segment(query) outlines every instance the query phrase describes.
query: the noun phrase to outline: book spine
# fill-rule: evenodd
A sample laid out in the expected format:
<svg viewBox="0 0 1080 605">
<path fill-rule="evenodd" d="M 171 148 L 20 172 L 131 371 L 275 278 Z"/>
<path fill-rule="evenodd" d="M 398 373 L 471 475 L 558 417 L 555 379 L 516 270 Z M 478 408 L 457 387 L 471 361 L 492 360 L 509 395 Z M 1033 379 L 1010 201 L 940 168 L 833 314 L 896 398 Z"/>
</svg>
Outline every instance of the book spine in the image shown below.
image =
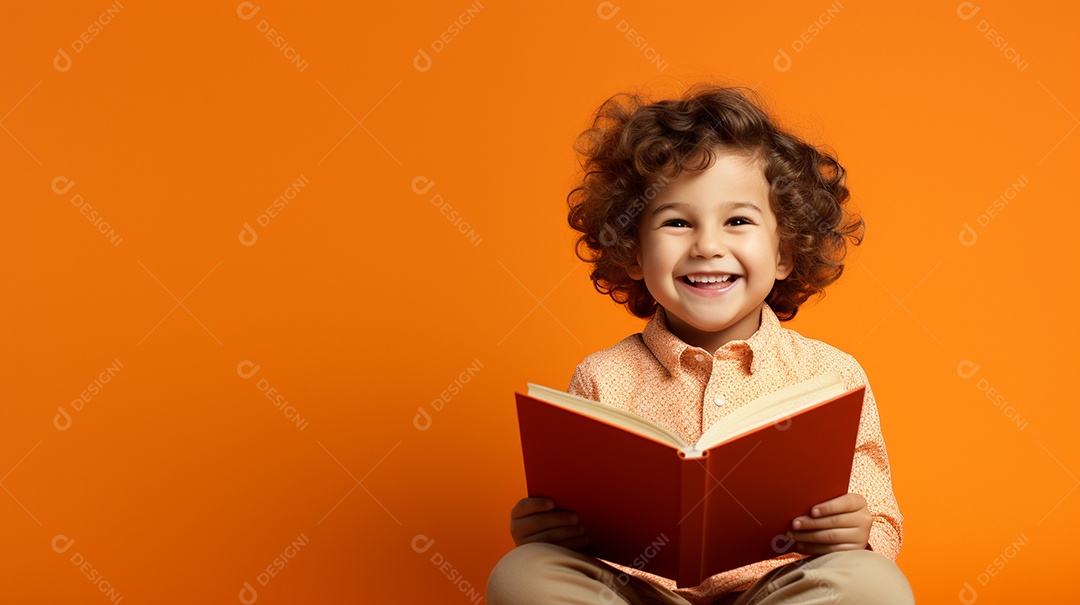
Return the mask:
<svg viewBox="0 0 1080 605">
<path fill-rule="evenodd" d="M 708 452 L 699 458 L 686 458 L 680 451 L 680 520 L 678 524 L 679 571 L 676 579 L 677 587 L 697 586 L 702 581 L 704 546 L 703 538 L 707 470 L 705 463 Z"/>
</svg>

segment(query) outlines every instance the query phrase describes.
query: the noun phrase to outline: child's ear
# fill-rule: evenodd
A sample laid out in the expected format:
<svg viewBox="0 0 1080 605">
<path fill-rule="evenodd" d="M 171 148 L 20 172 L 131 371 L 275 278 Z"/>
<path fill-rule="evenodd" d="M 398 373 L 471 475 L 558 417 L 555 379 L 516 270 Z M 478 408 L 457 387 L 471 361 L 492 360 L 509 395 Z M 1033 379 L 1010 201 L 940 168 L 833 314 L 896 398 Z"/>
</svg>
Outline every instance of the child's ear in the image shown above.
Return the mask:
<svg viewBox="0 0 1080 605">
<path fill-rule="evenodd" d="M 794 267 L 791 251 L 789 246 L 783 242 L 781 242 L 780 246 L 779 261 L 778 259 L 776 278 L 778 280 L 785 280 L 790 274 Z"/>
<path fill-rule="evenodd" d="M 640 248 L 639 248 L 636 254 L 636 262 L 630 265 L 625 268 L 626 272 L 631 279 L 638 280 L 643 280 L 642 255 Z"/>
</svg>

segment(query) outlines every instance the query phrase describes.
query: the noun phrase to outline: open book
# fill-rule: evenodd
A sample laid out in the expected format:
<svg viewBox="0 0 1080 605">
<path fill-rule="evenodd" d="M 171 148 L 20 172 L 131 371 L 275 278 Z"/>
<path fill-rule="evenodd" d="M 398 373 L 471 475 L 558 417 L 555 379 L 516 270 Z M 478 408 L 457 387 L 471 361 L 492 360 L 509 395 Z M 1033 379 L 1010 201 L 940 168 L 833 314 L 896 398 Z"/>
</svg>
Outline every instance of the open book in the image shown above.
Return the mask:
<svg viewBox="0 0 1080 605">
<path fill-rule="evenodd" d="M 812 506 L 845 494 L 848 489 L 866 385 L 845 390 L 838 373 L 828 372 L 751 401 L 708 427 L 696 444 L 689 444 L 669 430 L 625 410 L 528 382 L 528 394 L 515 392 L 528 496 L 553 498 L 557 507 L 577 512 L 591 543 L 580 552 L 611 562 L 673 579 L 678 587 L 695 586 L 712 575 L 785 554 L 795 545 L 784 535 L 795 517 L 809 513 Z"/>
</svg>

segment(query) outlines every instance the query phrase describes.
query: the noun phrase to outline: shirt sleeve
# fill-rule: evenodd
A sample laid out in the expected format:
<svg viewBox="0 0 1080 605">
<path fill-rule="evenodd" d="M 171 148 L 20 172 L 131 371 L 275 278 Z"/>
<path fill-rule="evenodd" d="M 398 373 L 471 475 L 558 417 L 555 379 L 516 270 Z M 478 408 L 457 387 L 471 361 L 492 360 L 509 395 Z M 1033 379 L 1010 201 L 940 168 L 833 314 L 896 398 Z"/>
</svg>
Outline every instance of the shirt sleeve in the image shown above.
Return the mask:
<svg viewBox="0 0 1080 605">
<path fill-rule="evenodd" d="M 599 401 L 596 391 L 595 383 L 590 374 L 586 369 L 586 364 L 583 362 L 576 367 L 568 387 L 567 393 L 595 401 Z"/>
<path fill-rule="evenodd" d="M 868 508 L 873 518 L 868 547 L 895 562 L 903 541 L 903 516 L 900 512 L 892 487 L 890 466 L 881 428 L 876 402 L 865 372 L 855 359 L 850 358 L 850 367 L 847 372 L 848 388 L 865 384 L 866 389 L 853 463 L 853 469 L 848 491 L 860 494 L 866 499 Z"/>
</svg>

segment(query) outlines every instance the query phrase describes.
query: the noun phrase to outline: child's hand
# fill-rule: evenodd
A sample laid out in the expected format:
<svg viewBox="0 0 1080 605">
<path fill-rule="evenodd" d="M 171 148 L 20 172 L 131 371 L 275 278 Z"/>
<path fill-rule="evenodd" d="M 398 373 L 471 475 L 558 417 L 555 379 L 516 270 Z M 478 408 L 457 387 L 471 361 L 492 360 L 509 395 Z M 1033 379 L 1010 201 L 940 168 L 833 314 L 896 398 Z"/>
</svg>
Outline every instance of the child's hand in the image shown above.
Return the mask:
<svg viewBox="0 0 1080 605">
<path fill-rule="evenodd" d="M 872 516 L 869 511 L 864 497 L 856 493 L 849 493 L 812 507 L 811 516 L 796 517 L 792 523 L 793 530 L 786 533 L 789 538 L 796 541 L 797 552 L 812 555 L 844 550 L 857 550 L 866 548 L 872 524 Z"/>
<path fill-rule="evenodd" d="M 584 535 L 584 526 L 577 522 L 577 514 L 567 509 L 555 508 L 553 499 L 539 497 L 521 499 L 511 511 L 511 533 L 516 545 L 534 542 L 545 542 L 557 544 L 573 550 L 583 547 L 589 543 L 588 536 Z"/>
</svg>

